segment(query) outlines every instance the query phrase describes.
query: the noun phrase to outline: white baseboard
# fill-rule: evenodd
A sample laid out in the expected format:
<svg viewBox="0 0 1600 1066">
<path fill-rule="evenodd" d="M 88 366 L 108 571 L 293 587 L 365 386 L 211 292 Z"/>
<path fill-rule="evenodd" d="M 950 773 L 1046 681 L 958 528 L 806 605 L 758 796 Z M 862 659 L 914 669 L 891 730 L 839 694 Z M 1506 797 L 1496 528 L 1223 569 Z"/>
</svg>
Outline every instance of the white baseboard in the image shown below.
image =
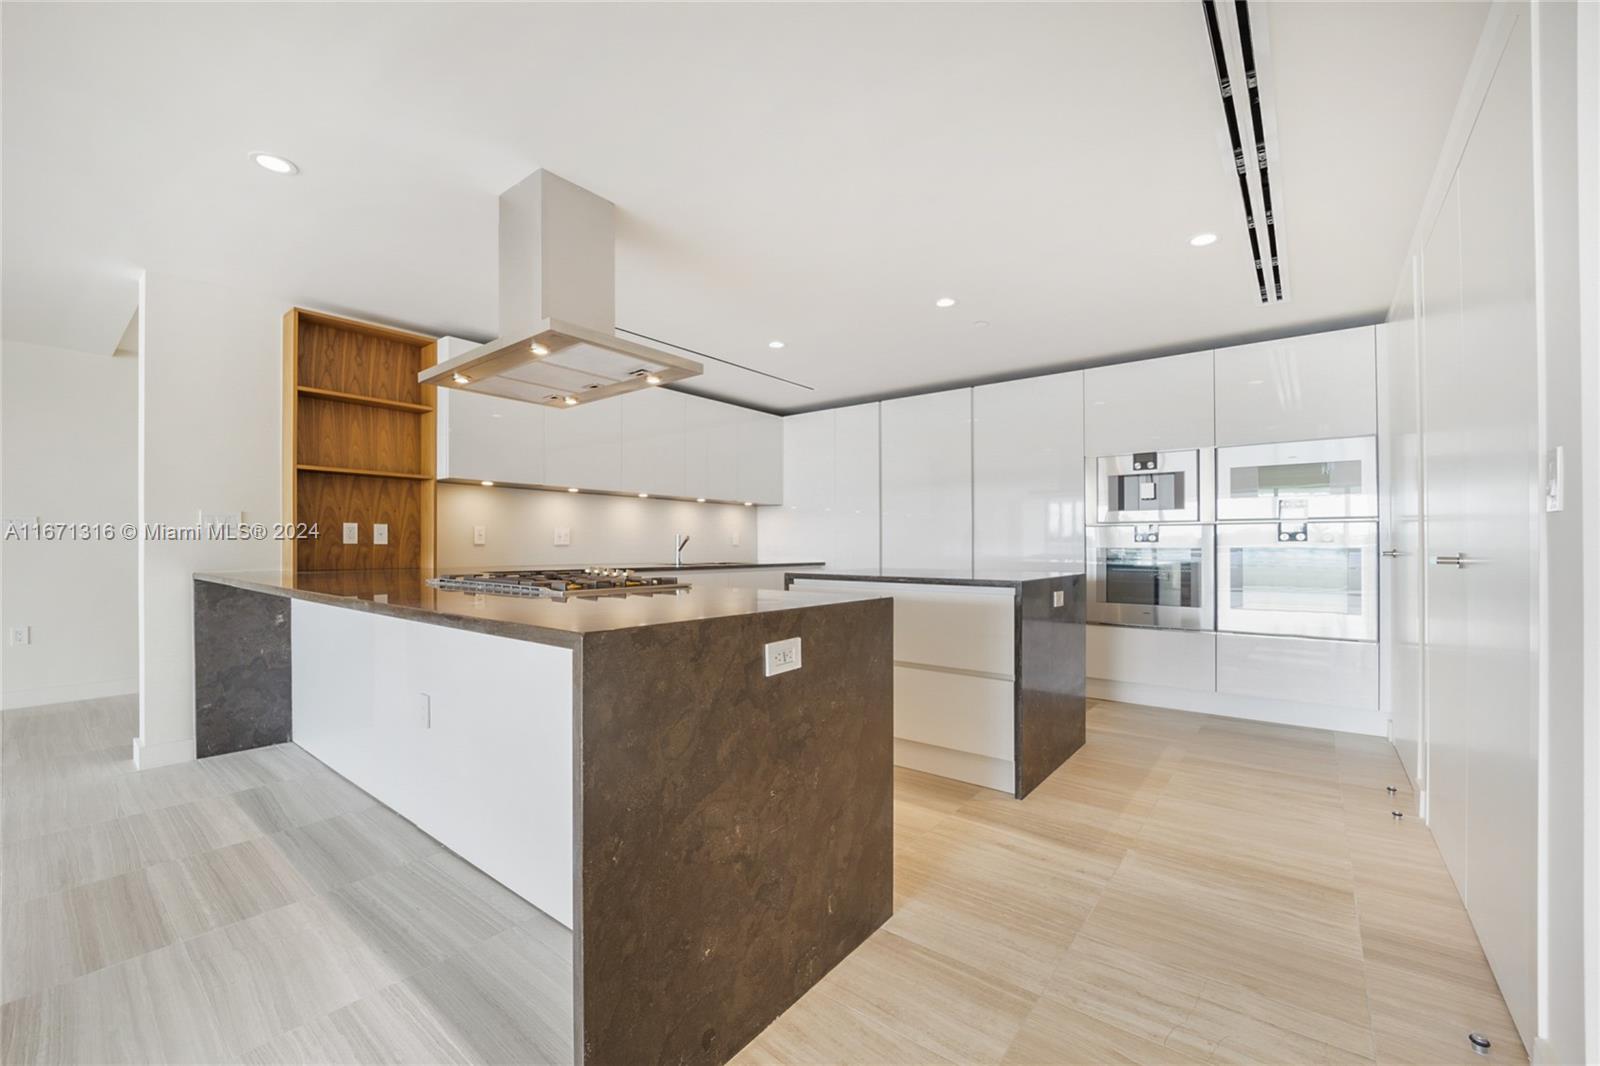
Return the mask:
<svg viewBox="0 0 1600 1066">
<path fill-rule="evenodd" d="M 133 761 L 136 769 L 145 770 L 194 760 L 196 756 L 196 741 L 193 737 L 155 744 L 144 744 L 140 738 L 133 739 Z"/>
<path fill-rule="evenodd" d="M 1162 686 L 1117 682 L 1088 678 L 1087 695 L 1093 699 L 1103 699 L 1248 720 L 1386 737 L 1388 732 L 1388 718 L 1381 712 L 1368 709 L 1268 700 L 1255 697 L 1228 695 Z"/>
<path fill-rule="evenodd" d="M 25 689 L 9 690 L 0 695 L 0 707 L 7 710 L 74 702 L 91 699 L 136 694 L 138 690 L 138 681 L 136 677 L 107 681 L 47 686 Z"/>
<path fill-rule="evenodd" d="M 1010 794 L 1015 791 L 1015 770 L 1012 762 L 991 757 L 937 746 L 900 738 L 894 740 L 894 761 L 897 765 L 943 777 L 963 781 Z"/>
</svg>

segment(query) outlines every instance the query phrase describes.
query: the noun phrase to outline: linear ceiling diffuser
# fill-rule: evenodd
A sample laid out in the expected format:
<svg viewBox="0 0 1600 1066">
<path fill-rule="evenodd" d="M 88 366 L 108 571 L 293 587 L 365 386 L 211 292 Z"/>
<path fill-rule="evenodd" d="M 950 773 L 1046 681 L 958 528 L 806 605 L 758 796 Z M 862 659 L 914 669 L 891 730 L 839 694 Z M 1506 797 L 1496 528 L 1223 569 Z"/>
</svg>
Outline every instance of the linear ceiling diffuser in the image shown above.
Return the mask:
<svg viewBox="0 0 1600 1066">
<path fill-rule="evenodd" d="M 1274 188 L 1271 167 L 1278 159 L 1275 113 L 1262 75 L 1267 57 L 1265 29 L 1253 25 L 1248 0 L 1218 3 L 1214 0 L 1202 0 L 1208 34 L 1254 265 L 1256 286 L 1261 304 L 1271 304 L 1287 300 L 1286 265 L 1280 232 L 1281 188 Z"/>
<path fill-rule="evenodd" d="M 550 172 L 539 170 L 501 195 L 499 205 L 499 338 L 418 374 L 420 383 L 496 395 L 560 409 L 701 374 L 701 363 L 615 336 L 614 205 Z"/>
</svg>

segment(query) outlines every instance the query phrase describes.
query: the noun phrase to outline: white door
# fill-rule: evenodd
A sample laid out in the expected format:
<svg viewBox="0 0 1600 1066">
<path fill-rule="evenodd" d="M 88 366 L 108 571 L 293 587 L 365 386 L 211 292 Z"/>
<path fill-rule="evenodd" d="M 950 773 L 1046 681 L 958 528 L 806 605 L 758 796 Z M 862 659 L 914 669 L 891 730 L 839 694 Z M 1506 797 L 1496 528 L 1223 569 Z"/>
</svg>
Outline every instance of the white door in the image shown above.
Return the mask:
<svg viewBox="0 0 1600 1066">
<path fill-rule="evenodd" d="M 1426 429 L 1423 439 L 1425 526 L 1424 552 L 1429 556 L 1459 551 L 1469 519 L 1463 475 L 1470 476 L 1466 451 L 1477 428 L 1471 424 L 1470 391 L 1476 386 L 1463 355 L 1461 313 L 1459 187 L 1452 183 L 1424 249 L 1422 272 L 1422 356 Z M 1428 820 L 1445 863 L 1464 899 L 1466 880 L 1467 756 L 1472 690 L 1470 652 L 1467 635 L 1465 570 L 1430 565 L 1425 568 L 1426 637 L 1424 661 L 1428 746 Z"/>
<path fill-rule="evenodd" d="M 1394 310 L 1381 335 L 1384 358 L 1384 432 L 1379 454 L 1384 466 L 1382 484 L 1386 492 L 1384 551 L 1380 580 L 1386 612 L 1381 630 L 1388 671 L 1388 708 L 1391 718 L 1391 736 L 1403 765 L 1420 796 L 1427 790 L 1423 707 L 1422 492 L 1421 422 L 1416 272 L 1408 271 Z"/>
<path fill-rule="evenodd" d="M 1471 520 L 1459 548 L 1470 561 L 1455 577 L 1466 584 L 1472 691 L 1468 778 L 1466 905 L 1514 1020 L 1528 1043 L 1535 1032 L 1538 747 L 1537 710 L 1538 556 L 1542 501 L 1538 437 L 1538 386 L 1531 123 L 1531 60 L 1526 15 L 1509 41 L 1460 166 L 1462 328 L 1471 437 L 1464 442 L 1463 494 Z"/>
</svg>

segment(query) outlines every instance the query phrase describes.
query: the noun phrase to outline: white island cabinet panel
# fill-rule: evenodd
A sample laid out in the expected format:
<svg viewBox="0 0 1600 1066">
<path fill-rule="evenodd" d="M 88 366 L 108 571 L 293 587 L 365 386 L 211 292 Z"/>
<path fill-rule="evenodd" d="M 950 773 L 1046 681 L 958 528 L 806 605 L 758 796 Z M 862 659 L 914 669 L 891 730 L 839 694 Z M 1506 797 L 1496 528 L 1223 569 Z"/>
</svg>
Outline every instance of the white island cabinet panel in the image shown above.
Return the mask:
<svg viewBox="0 0 1600 1066">
<path fill-rule="evenodd" d="M 509 485 L 539 485 L 545 483 L 544 426 L 546 408 L 539 405 L 457 389 L 439 389 L 437 397 L 437 477 L 443 479 L 490 480 Z"/>
<path fill-rule="evenodd" d="M 612 398 L 561 410 L 549 409 L 545 420 L 546 462 L 546 481 L 550 485 L 600 491 L 625 491 L 627 487 L 622 480 L 621 451 L 621 403 Z"/>
<path fill-rule="evenodd" d="M 973 391 L 973 438 L 974 556 L 977 569 L 1050 571 L 1082 568 L 1084 559 L 1083 372 L 1071 372 L 976 387 Z"/>
<path fill-rule="evenodd" d="M 972 498 L 971 389 L 960 389 L 881 402 L 882 566 L 895 569 L 926 570 L 970 575 L 972 564 Z"/>
<path fill-rule="evenodd" d="M 1211 447 L 1215 441 L 1213 398 L 1213 354 L 1210 350 L 1089 369 L 1084 372 L 1085 453 L 1091 458 L 1140 452 Z"/>
<path fill-rule="evenodd" d="M 780 416 L 746 409 L 737 409 L 739 413 L 738 426 L 738 460 L 736 497 L 739 501 L 757 504 L 780 504 L 783 497 L 783 465 L 784 457 L 783 420 Z"/>
<path fill-rule="evenodd" d="M 740 408 L 697 396 L 685 394 L 685 444 L 686 474 L 684 495 L 716 501 L 734 501 L 738 499 L 739 481 Z"/>
<path fill-rule="evenodd" d="M 312 755 L 567 927 L 572 928 L 573 726 L 572 654 L 571 650 L 297 600 L 291 605 L 293 740 Z"/>
<path fill-rule="evenodd" d="M 1215 359 L 1216 444 L 1222 446 L 1375 435 L 1377 414 L 1375 327 L 1366 326 L 1216 350 Z"/>
<path fill-rule="evenodd" d="M 653 388 L 624 394 L 619 399 L 600 402 L 621 404 L 621 479 L 623 490 L 669 496 L 685 496 L 686 445 L 685 426 L 686 394 Z M 556 412 L 556 418 L 566 412 Z"/>
</svg>

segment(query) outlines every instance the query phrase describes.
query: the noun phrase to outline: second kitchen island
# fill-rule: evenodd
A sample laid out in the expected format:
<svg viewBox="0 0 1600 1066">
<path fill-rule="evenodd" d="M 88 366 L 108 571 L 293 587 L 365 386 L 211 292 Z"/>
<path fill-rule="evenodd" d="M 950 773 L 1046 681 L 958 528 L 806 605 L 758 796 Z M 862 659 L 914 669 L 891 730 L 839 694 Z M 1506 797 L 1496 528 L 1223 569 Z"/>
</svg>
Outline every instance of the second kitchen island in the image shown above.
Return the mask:
<svg viewBox="0 0 1600 1066">
<path fill-rule="evenodd" d="M 420 570 L 337 573 L 195 575 L 196 737 L 200 757 L 293 741 L 571 930 L 570 1000 L 528 1006 L 572 1016 L 572 1057 L 580 1063 L 722 1063 L 890 917 L 892 906 L 892 609 L 889 600 L 719 587 L 563 601 L 434 589 Z M 768 661 L 767 645 L 798 640 L 797 654 Z"/>
</svg>

